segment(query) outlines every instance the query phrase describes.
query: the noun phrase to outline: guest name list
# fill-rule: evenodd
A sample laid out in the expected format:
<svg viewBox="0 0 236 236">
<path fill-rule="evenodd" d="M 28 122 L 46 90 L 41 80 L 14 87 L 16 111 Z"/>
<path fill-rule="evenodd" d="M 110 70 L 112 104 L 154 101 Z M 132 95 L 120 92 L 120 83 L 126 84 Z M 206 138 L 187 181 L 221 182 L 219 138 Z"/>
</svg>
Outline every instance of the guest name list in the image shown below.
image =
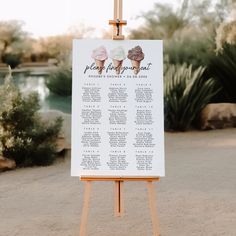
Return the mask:
<svg viewBox="0 0 236 236">
<path fill-rule="evenodd" d="M 163 90 L 162 41 L 135 41 L 87 40 L 74 40 L 73 45 L 73 85 L 72 108 L 72 153 L 71 172 L 73 176 L 164 176 L 164 142 L 163 119 Z"/>
</svg>

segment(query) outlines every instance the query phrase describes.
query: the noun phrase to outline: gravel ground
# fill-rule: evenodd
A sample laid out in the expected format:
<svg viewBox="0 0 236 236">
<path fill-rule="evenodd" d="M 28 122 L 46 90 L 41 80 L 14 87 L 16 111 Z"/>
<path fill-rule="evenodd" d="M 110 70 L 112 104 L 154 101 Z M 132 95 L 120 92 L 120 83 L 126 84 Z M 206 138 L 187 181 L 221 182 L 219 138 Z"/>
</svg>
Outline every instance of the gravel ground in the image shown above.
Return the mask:
<svg viewBox="0 0 236 236">
<path fill-rule="evenodd" d="M 158 212 L 160 222 L 161 236 L 236 236 L 235 222 L 236 216 L 236 135 L 236 129 L 219 130 L 203 132 L 165 133 L 166 157 L 166 177 L 162 178 L 160 183 L 155 184 L 157 196 Z M 0 174 L 0 236 L 79 236 L 79 226 L 83 200 L 84 184 L 74 177 L 70 177 L 70 156 L 58 161 L 55 165 L 47 167 L 28 168 L 5 172 Z M 125 215 L 122 219 L 113 217 L 113 196 L 114 184 L 110 182 L 94 182 L 92 186 L 92 192 L 88 223 L 88 236 L 152 236 L 152 228 L 148 207 L 146 183 L 135 182 L 125 183 Z M 66 136 L 69 142 L 70 116 L 66 115 L 65 122 Z"/>
</svg>

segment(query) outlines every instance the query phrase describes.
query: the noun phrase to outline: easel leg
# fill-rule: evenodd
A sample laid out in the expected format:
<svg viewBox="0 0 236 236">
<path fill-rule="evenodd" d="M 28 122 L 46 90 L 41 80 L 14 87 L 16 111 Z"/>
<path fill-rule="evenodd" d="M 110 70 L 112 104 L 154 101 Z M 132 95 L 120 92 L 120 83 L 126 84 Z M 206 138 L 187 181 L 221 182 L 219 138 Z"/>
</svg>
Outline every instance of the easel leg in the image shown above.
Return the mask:
<svg viewBox="0 0 236 236">
<path fill-rule="evenodd" d="M 114 207 L 115 211 L 115 215 L 116 217 L 120 217 L 123 216 L 124 211 L 123 196 L 123 188 L 124 182 L 122 181 L 115 181 L 115 209 Z"/>
<path fill-rule="evenodd" d="M 155 191 L 152 180 L 147 182 L 148 191 L 149 205 L 151 216 L 152 223 L 153 227 L 153 236 L 160 236 L 159 223 L 157 214 L 157 210 L 155 198 Z"/>
<path fill-rule="evenodd" d="M 86 236 L 86 229 L 88 217 L 89 203 L 90 196 L 91 190 L 91 181 L 87 181 L 85 182 L 84 199 L 82 213 L 81 219 L 80 230 L 79 236 Z"/>
</svg>

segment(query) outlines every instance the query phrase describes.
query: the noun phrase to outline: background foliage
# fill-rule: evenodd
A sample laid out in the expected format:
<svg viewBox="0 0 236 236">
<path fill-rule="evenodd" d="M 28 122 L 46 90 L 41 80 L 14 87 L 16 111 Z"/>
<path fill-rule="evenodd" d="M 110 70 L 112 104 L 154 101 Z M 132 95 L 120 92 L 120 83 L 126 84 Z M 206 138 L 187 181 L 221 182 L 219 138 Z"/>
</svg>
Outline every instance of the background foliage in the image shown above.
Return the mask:
<svg viewBox="0 0 236 236">
<path fill-rule="evenodd" d="M 152 10 L 143 13 L 137 17 L 143 19 L 143 24 L 139 27 L 130 30 L 128 37 L 131 39 L 164 39 L 165 74 L 165 85 L 169 92 L 165 91 L 165 109 L 166 127 L 169 129 L 175 129 L 184 130 L 192 127 L 194 121 L 206 103 L 215 102 L 235 102 L 235 64 L 236 26 L 236 0 L 218 0 L 214 1 L 208 0 L 181 0 L 177 6 L 165 4 L 155 3 Z M 71 29 L 66 33 L 62 35 L 52 36 L 36 39 L 31 37 L 29 33 L 23 30 L 23 23 L 18 21 L 0 21 L 0 60 L 15 68 L 19 63 L 28 61 L 35 62 L 45 62 L 52 58 L 56 59 L 59 65 L 68 65 L 66 66 L 60 66 L 50 74 L 47 81 L 47 85 L 51 92 L 64 96 L 71 96 L 71 51 L 73 38 L 87 38 L 93 35 L 95 29 L 81 25 Z M 111 32 L 102 32 L 103 37 L 110 37 Z M 206 93 L 209 92 L 210 96 Z"/>
<path fill-rule="evenodd" d="M 59 134 L 62 123 L 62 119 L 58 118 L 50 124 L 44 123 L 37 114 L 37 112 L 40 108 L 37 94 L 33 93 L 25 97 L 17 90 L 8 78 L 3 86 L 0 87 L 0 91 L 1 97 L 4 101 L 5 105 L 1 107 L 0 114 L 0 152 L 3 156 L 16 161 L 17 166 L 49 165 L 55 160 L 55 141 Z"/>
<path fill-rule="evenodd" d="M 59 67 L 50 72 L 50 73 L 47 79 L 46 84 L 50 91 L 61 96 L 71 96 L 72 92 L 72 71 L 70 67 L 65 65 L 63 65 Z"/>
<path fill-rule="evenodd" d="M 236 44 L 231 45 L 227 43 L 223 45 L 222 49 L 216 56 L 212 57 L 210 61 L 208 71 L 209 69 L 209 74 L 216 79 L 223 89 L 222 90 L 221 96 L 222 102 L 227 102 L 236 103 Z"/>
<path fill-rule="evenodd" d="M 184 65 L 168 65 L 165 75 L 164 101 L 165 109 L 165 130 L 176 130 L 183 131 L 188 129 L 192 127 L 194 123 L 197 119 L 201 110 L 206 106 L 214 95 L 220 90 L 216 88 L 216 82 L 212 79 L 205 80 L 203 77 L 204 70 L 203 66 L 193 71 L 191 64 L 190 66 Z"/>
</svg>

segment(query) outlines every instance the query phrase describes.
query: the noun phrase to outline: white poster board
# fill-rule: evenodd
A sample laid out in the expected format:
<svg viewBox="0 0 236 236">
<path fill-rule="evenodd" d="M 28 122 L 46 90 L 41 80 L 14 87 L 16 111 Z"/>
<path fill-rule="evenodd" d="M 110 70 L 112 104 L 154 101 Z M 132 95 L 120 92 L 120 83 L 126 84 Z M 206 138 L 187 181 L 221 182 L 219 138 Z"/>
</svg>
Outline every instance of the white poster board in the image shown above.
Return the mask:
<svg viewBox="0 0 236 236">
<path fill-rule="evenodd" d="M 165 172 L 164 163 L 164 136 L 163 113 L 163 52 L 162 41 L 153 40 L 73 40 L 73 77 L 72 112 L 72 149 L 71 176 L 124 176 L 140 177 L 151 176 L 164 176 Z"/>
</svg>

